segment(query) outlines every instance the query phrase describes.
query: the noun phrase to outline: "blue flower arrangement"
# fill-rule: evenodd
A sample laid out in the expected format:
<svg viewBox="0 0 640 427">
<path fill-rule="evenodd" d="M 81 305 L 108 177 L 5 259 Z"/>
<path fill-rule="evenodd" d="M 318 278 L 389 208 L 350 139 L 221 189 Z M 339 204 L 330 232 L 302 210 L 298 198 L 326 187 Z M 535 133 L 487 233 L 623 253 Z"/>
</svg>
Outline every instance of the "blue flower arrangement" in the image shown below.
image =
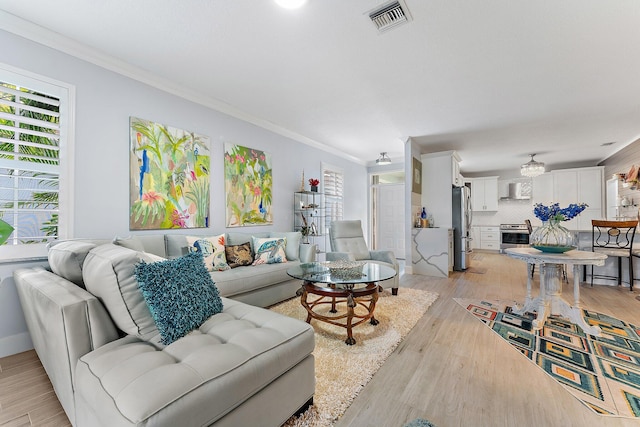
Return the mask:
<svg viewBox="0 0 640 427">
<path fill-rule="evenodd" d="M 549 206 L 546 206 L 540 203 L 534 204 L 534 213 L 536 217 L 542 221 L 567 221 L 573 219 L 583 211 L 588 206 L 586 203 L 572 204 L 565 208 L 560 209 L 559 203 L 555 203 Z"/>
</svg>

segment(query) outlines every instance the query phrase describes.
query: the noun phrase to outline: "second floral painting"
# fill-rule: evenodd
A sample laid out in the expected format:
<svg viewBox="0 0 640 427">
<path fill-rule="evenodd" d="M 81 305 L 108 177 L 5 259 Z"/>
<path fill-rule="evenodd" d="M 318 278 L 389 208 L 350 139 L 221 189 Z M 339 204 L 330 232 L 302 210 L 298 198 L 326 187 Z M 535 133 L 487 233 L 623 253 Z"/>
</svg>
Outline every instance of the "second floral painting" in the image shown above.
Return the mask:
<svg viewBox="0 0 640 427">
<path fill-rule="evenodd" d="M 272 178 L 271 155 L 263 151 L 229 143 L 225 143 L 224 169 L 225 177 L 226 207 L 226 227 L 236 227 L 258 225 L 270 225 L 273 221 L 271 209 L 272 205 Z"/>
</svg>

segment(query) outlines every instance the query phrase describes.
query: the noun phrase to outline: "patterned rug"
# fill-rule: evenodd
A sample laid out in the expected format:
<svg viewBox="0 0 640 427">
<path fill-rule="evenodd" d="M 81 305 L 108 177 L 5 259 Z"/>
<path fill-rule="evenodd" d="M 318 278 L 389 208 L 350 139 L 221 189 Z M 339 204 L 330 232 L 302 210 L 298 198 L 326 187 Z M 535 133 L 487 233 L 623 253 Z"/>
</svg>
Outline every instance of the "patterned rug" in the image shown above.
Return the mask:
<svg viewBox="0 0 640 427">
<path fill-rule="evenodd" d="M 532 331 L 532 320 L 536 318 L 536 313 L 515 314 L 511 312 L 512 303 L 463 299 L 454 300 L 561 384 L 574 396 L 598 414 L 637 418 L 640 417 L 640 328 L 621 320 L 593 311 L 583 310 L 583 315 L 588 324 L 598 326 L 603 330 L 600 337 L 585 334 L 580 327 L 560 317 L 550 315 L 541 331 Z"/>
<path fill-rule="evenodd" d="M 375 310 L 375 317 L 380 323 L 374 326 L 366 322 L 352 329 L 356 344 L 351 346 L 345 345 L 346 329 L 315 320 L 310 321 L 316 333 L 316 346 L 314 350 L 316 377 L 316 387 L 313 405 L 304 413 L 298 417 L 293 417 L 284 425 L 288 427 L 325 427 L 332 426 L 351 404 L 354 399 L 397 346 L 438 297 L 436 293 L 408 288 L 400 288 L 397 296 L 392 296 L 390 290 L 386 290 L 380 294 Z M 301 305 L 298 297 L 269 308 L 272 310 L 304 321 L 307 317 L 305 309 Z M 337 310 L 341 311 L 347 309 L 339 305 Z"/>
</svg>

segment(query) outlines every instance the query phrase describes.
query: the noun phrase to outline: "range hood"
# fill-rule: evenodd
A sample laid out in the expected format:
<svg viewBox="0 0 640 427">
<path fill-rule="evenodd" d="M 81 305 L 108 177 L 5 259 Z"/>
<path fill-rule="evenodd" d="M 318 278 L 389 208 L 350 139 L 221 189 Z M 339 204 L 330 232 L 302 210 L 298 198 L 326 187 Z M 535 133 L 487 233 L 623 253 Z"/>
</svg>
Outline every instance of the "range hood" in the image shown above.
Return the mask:
<svg viewBox="0 0 640 427">
<path fill-rule="evenodd" d="M 523 194 L 523 186 L 521 182 L 514 182 L 508 184 L 508 192 L 509 192 L 507 197 L 501 197 L 500 200 L 529 200 L 530 196 L 527 194 Z"/>
</svg>

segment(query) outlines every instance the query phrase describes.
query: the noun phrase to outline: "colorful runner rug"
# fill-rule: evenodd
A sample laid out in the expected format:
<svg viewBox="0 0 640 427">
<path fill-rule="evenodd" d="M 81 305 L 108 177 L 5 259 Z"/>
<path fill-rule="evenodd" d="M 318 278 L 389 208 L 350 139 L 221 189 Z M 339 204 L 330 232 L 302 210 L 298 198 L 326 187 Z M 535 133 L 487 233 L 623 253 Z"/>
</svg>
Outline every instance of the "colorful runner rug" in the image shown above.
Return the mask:
<svg viewBox="0 0 640 427">
<path fill-rule="evenodd" d="M 588 324 L 599 326 L 603 330 L 600 337 L 585 334 L 581 328 L 563 318 L 555 316 L 549 317 L 540 331 L 533 331 L 532 320 L 536 318 L 536 313 L 515 314 L 510 310 L 513 303 L 464 299 L 454 300 L 563 386 L 574 396 L 595 412 L 601 414 L 636 418 L 640 416 L 640 327 L 618 319 L 589 310 L 583 310 L 583 315 Z"/>
</svg>

